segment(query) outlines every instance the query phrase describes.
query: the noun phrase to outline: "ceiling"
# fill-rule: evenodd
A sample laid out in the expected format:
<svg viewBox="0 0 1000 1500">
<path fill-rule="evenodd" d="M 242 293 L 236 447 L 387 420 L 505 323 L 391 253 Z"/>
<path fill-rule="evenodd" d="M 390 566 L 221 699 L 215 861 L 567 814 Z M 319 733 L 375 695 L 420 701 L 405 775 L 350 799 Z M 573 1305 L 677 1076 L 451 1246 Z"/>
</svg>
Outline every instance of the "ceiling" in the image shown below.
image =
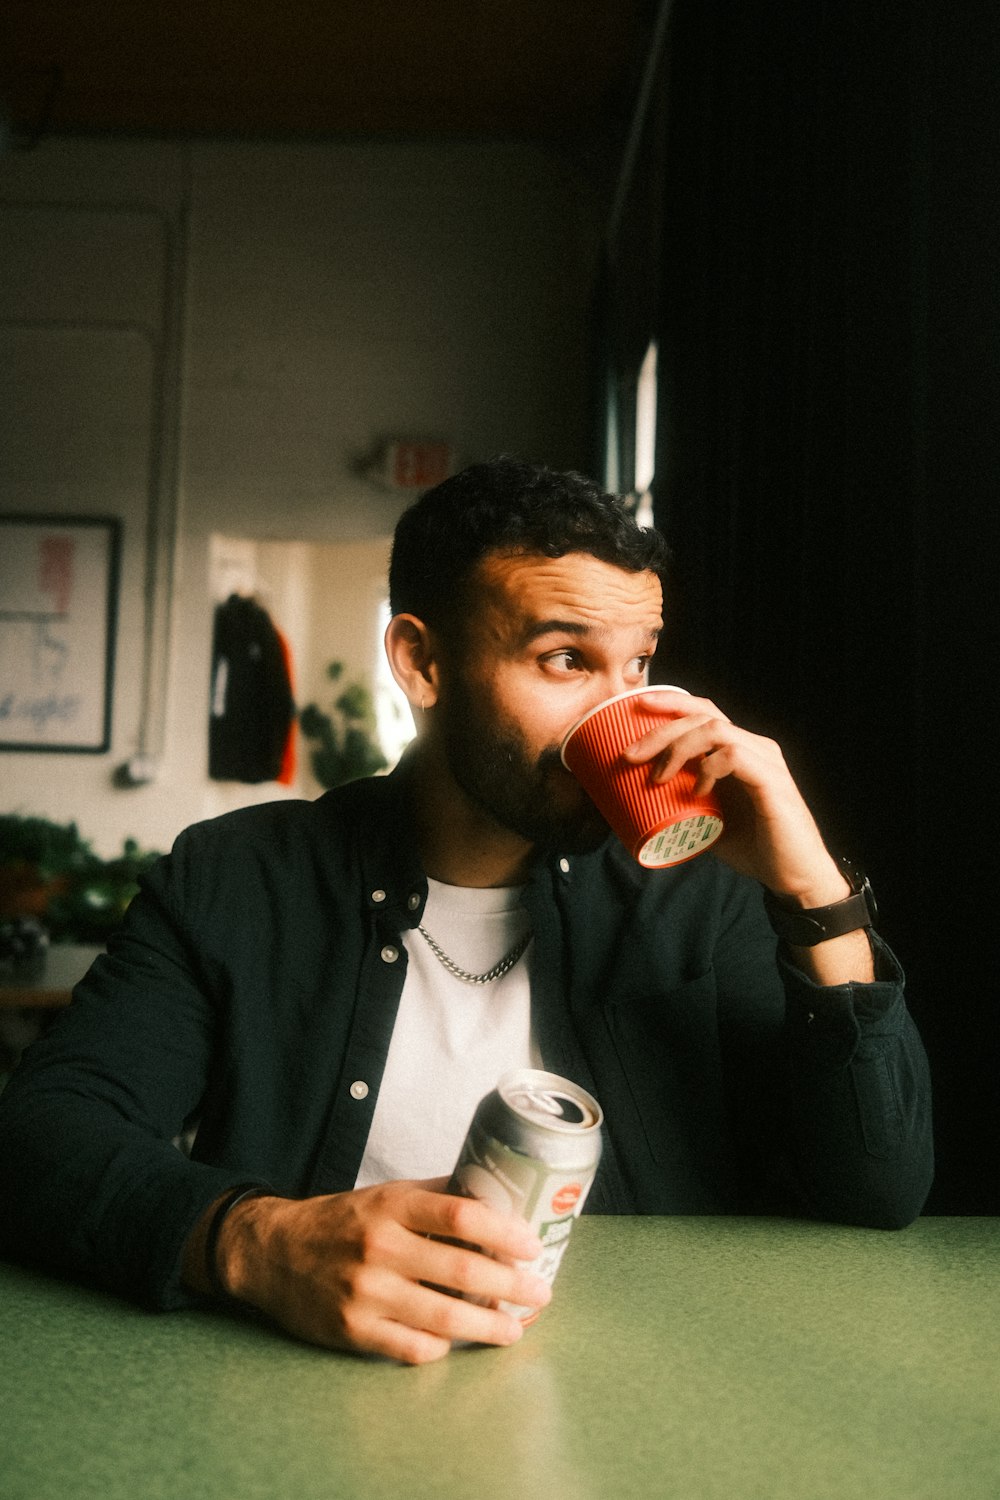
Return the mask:
<svg viewBox="0 0 1000 1500">
<path fill-rule="evenodd" d="M 0 27 L 0 107 L 15 143 L 29 146 L 49 132 L 132 132 L 263 135 L 488 135 L 547 139 L 592 150 L 624 130 L 650 30 L 650 0 L 315 0 L 5 0 Z"/>
</svg>

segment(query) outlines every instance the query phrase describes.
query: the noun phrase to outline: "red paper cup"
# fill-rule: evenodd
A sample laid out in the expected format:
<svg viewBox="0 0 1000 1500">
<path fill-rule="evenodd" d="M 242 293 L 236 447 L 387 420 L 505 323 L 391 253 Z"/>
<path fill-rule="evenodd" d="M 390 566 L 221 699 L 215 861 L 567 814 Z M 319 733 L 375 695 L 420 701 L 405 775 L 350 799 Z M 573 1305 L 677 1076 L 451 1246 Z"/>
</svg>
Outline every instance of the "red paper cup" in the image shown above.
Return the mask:
<svg viewBox="0 0 1000 1500">
<path fill-rule="evenodd" d="M 695 774 L 685 767 L 667 782 L 653 782 L 650 763 L 634 764 L 622 758 L 624 750 L 662 722 L 663 715 L 642 706 L 639 700 L 661 691 L 686 691 L 675 687 L 653 686 L 622 693 L 596 706 L 573 725 L 562 740 L 561 753 L 563 764 L 576 776 L 626 848 L 641 865 L 652 869 L 683 863 L 708 849 L 723 831 L 722 811 L 714 794 L 694 796 Z"/>
</svg>

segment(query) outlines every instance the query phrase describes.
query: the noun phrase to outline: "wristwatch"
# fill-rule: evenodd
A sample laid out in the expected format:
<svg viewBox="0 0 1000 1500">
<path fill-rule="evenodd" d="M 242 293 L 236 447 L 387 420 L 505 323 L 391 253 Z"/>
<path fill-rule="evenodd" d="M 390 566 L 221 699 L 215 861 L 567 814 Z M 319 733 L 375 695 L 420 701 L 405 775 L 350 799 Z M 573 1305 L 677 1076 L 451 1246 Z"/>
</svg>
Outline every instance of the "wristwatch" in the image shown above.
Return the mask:
<svg viewBox="0 0 1000 1500">
<path fill-rule="evenodd" d="M 809 947 L 856 930 L 873 927 L 878 912 L 868 876 L 849 859 L 842 859 L 839 866 L 851 886 L 852 894 L 842 900 L 823 907 L 806 909 L 797 906 L 788 898 L 779 897 L 764 889 L 764 904 L 773 930 L 780 939 L 794 946 Z"/>
</svg>

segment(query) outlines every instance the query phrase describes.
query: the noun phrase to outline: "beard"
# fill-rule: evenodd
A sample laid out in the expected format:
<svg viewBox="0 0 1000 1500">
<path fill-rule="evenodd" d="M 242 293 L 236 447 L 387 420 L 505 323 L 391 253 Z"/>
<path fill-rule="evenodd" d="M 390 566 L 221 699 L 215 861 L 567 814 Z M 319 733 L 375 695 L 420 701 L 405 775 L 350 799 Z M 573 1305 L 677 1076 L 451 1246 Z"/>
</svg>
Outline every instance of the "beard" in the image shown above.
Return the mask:
<svg viewBox="0 0 1000 1500">
<path fill-rule="evenodd" d="M 579 854 L 595 851 L 609 835 L 609 826 L 590 798 L 561 762 L 559 745 L 549 746 L 539 753 L 531 752 L 515 726 L 505 726 L 486 715 L 468 690 L 453 691 L 444 716 L 443 730 L 445 749 L 451 774 L 465 795 L 496 822 L 545 852 Z"/>
</svg>

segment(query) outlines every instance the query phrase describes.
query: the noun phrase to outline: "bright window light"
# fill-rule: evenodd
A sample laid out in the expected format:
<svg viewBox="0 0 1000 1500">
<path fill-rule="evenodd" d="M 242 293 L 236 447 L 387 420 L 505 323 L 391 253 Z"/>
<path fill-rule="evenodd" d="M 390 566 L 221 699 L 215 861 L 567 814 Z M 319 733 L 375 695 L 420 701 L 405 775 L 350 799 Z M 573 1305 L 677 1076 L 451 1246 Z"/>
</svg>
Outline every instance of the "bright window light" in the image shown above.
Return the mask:
<svg viewBox="0 0 1000 1500">
<path fill-rule="evenodd" d="M 657 383 L 657 347 L 654 341 L 649 345 L 640 370 L 638 379 L 636 409 L 635 467 L 635 490 L 641 494 L 652 486 L 655 463 Z"/>
<path fill-rule="evenodd" d="M 611 493 L 618 493 L 621 485 L 619 451 L 619 415 L 616 382 L 613 377 L 608 380 L 607 390 L 605 436 L 605 465 L 604 484 L 607 491 Z"/>
<path fill-rule="evenodd" d="M 635 460 L 634 490 L 637 497 L 636 520 L 641 527 L 654 526 L 651 491 L 655 470 L 657 389 L 657 344 L 650 342 L 638 376 L 636 409 Z"/>
</svg>

